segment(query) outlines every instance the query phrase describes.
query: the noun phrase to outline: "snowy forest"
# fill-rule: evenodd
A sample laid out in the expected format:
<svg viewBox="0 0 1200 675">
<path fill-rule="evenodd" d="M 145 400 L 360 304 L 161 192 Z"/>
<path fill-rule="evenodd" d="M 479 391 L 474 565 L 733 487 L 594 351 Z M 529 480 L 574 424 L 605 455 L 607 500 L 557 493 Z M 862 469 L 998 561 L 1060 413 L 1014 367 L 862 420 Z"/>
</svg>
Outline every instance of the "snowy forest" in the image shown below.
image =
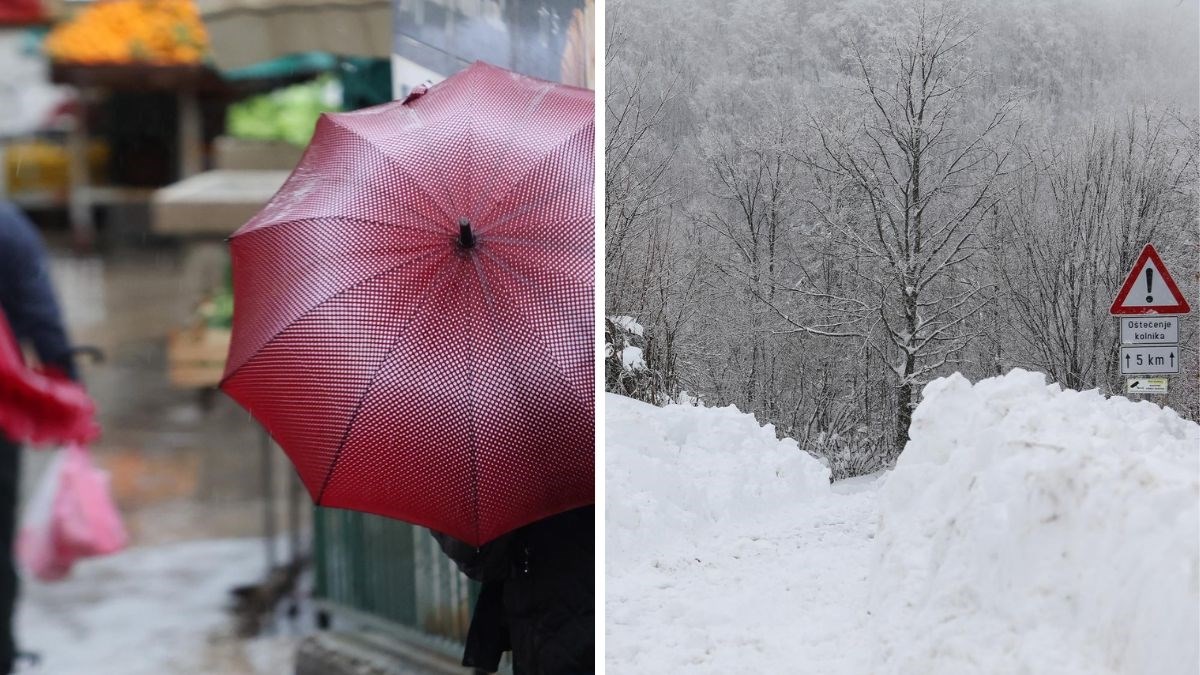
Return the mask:
<svg viewBox="0 0 1200 675">
<path fill-rule="evenodd" d="M 1117 324 L 1108 307 L 1143 244 L 1152 241 L 1194 307 L 1198 296 L 1197 156 L 1200 145 L 1197 0 L 795 0 L 618 0 L 607 4 L 605 258 L 609 388 L 657 403 L 698 399 L 711 406 L 736 405 L 831 464 L 835 478 L 868 473 L 892 464 L 907 441 L 911 415 L 924 383 L 957 370 L 973 381 L 1020 367 L 1041 372 L 1065 387 L 1122 395 Z M 1181 321 L 1182 366 L 1168 396 L 1152 398 L 1193 420 L 1200 418 L 1195 316 Z"/>
</svg>

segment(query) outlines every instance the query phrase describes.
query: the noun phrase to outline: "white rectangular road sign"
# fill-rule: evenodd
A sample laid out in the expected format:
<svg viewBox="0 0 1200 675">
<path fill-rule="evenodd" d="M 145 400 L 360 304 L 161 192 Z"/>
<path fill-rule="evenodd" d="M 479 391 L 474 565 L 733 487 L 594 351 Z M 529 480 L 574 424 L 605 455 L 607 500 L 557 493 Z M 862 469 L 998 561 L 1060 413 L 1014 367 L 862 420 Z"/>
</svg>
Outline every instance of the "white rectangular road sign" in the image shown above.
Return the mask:
<svg viewBox="0 0 1200 675">
<path fill-rule="evenodd" d="M 1129 394 L 1168 394 L 1168 378 L 1164 377 L 1134 377 L 1132 378 L 1127 378 L 1127 387 L 1126 392 Z"/>
<path fill-rule="evenodd" d="M 1179 317 L 1167 316 L 1143 315 L 1145 316 L 1124 316 L 1119 318 L 1122 344 L 1177 344 L 1179 332 Z"/>
<path fill-rule="evenodd" d="M 1120 361 L 1122 374 L 1144 374 L 1177 373 L 1179 364 L 1179 352 L 1177 344 L 1165 346 L 1125 346 L 1121 347 Z"/>
</svg>

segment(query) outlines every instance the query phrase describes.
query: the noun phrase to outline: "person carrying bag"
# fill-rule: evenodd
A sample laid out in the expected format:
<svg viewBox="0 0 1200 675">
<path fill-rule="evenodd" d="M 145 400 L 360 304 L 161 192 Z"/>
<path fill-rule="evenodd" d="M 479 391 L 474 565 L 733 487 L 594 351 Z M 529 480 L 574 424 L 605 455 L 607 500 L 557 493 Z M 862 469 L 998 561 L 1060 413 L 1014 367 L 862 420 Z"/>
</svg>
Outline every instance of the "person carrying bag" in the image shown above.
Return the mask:
<svg viewBox="0 0 1200 675">
<path fill-rule="evenodd" d="M 13 622 L 19 579 L 13 552 L 16 535 L 17 502 L 20 482 L 21 442 L 87 442 L 99 433 L 90 399 L 78 384 L 71 350 L 51 284 L 46 254 L 41 239 L 31 222 L 11 203 L 0 199 L 0 319 L 0 432 L 0 546 L 6 547 L 0 555 L 0 675 L 12 672 L 17 653 Z M 74 527 L 63 529 L 64 541 L 71 542 L 76 552 L 87 548 L 78 536 L 81 520 L 72 518 L 64 496 L 61 523 L 72 522 Z M 75 477 L 60 485 L 81 485 L 79 477 L 87 474 L 81 461 L 88 458 L 68 451 L 62 462 L 72 462 L 57 474 L 61 479 L 65 470 Z M 41 371 L 24 368 L 19 345 L 31 344 L 41 365 Z M 83 492 L 74 492 L 75 508 L 94 503 L 89 488 L 85 477 Z"/>
</svg>

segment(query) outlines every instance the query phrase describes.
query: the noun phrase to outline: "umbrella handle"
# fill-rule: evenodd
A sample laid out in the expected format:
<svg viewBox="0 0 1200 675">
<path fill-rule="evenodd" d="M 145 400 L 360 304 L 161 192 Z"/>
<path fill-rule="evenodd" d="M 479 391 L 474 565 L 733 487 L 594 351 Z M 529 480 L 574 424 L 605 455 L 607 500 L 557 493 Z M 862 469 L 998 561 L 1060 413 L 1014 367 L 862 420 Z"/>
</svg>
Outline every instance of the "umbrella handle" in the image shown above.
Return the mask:
<svg viewBox="0 0 1200 675">
<path fill-rule="evenodd" d="M 464 218 L 459 218 L 459 238 L 458 242 L 461 247 L 471 249 L 475 243 L 475 237 L 468 219 Z"/>
</svg>

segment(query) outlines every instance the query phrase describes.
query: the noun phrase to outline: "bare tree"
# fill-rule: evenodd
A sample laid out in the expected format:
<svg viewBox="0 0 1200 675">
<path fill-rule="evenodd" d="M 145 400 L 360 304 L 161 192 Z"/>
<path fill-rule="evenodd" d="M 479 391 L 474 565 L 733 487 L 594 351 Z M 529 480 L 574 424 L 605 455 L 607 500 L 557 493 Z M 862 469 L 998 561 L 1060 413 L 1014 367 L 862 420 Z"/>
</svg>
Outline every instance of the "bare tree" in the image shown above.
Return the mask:
<svg viewBox="0 0 1200 675">
<path fill-rule="evenodd" d="M 673 249 L 680 243 L 674 231 L 679 184 L 670 172 L 677 145 L 664 140 L 686 73 L 678 47 L 664 43 L 632 45 L 622 17 L 628 17 L 634 28 L 645 28 L 637 24 L 640 14 L 629 12 L 623 2 L 610 5 L 606 58 L 605 237 L 606 304 L 610 314 L 627 314 L 648 325 L 644 338 L 644 357 L 649 368 L 657 373 L 654 395 L 672 396 L 678 389 L 676 337 L 688 317 L 686 300 L 695 282 L 695 263 Z"/>
<path fill-rule="evenodd" d="M 1013 363 L 1044 371 L 1053 379 L 1075 389 L 1098 388 L 1120 394 L 1117 327 L 1107 311 L 1113 296 L 1143 245 L 1152 241 L 1168 254 L 1188 252 L 1178 237 L 1194 214 L 1192 184 L 1196 161 L 1194 145 L 1167 133 L 1179 124 L 1170 114 L 1146 112 L 1130 115 L 1115 123 L 1098 122 L 1085 134 L 1071 135 L 1064 141 L 1044 140 L 1026 152 L 1031 164 L 1016 190 L 1000 204 L 997 217 L 1004 223 L 993 242 L 995 275 L 1001 282 L 1013 331 L 1022 347 L 1014 353 Z"/>
<path fill-rule="evenodd" d="M 605 157 L 605 257 L 606 273 L 619 278 L 624 261 L 622 257 L 628 250 L 626 244 L 643 230 L 658 211 L 666 205 L 671 186 L 664 178 L 673 156 L 672 146 L 658 142 L 656 133 L 665 121 L 669 104 L 680 84 L 682 69 L 678 63 L 666 63 L 662 81 L 652 80 L 653 70 L 642 63 L 630 63 L 626 55 L 628 48 L 627 36 L 619 20 L 619 6 L 614 6 L 607 31 L 605 112 L 606 118 Z"/>
<path fill-rule="evenodd" d="M 758 118 L 730 125 L 702 140 L 701 155 L 709 181 L 703 206 L 692 215 L 695 221 L 712 232 L 723 246 L 706 252 L 705 259 L 739 295 L 729 306 L 736 315 L 738 350 L 745 364 L 740 388 L 728 401 L 749 409 L 760 409 L 773 417 L 778 410 L 779 400 L 775 363 L 777 350 L 766 323 L 767 315 L 757 298 L 772 301 L 782 273 L 782 239 L 796 212 L 799 165 L 793 155 L 791 141 L 796 131 L 786 106 L 767 110 L 761 105 L 755 109 Z"/>
<path fill-rule="evenodd" d="M 828 461 L 837 478 L 872 471 L 889 464 L 904 444 L 921 383 L 956 369 L 972 379 L 996 375 L 1014 366 L 1037 368 L 1065 385 L 1119 393 L 1118 344 L 1107 303 L 1142 245 L 1152 239 L 1189 299 L 1200 293 L 1197 154 L 1196 65 L 1189 58 L 1196 6 L 1085 6 L 1073 0 L 843 0 L 829 1 L 618 0 L 609 4 L 606 201 L 606 301 L 610 315 L 630 315 L 646 329 L 637 344 L 655 377 L 647 388 L 659 402 L 686 390 L 712 405 L 736 404 Z M 1194 419 L 1200 412 L 1200 379 L 1173 378 L 1169 397 L 1155 399 Z M 1197 328 L 1185 320 L 1181 329 L 1181 372 L 1197 372 Z M 971 6 L 970 22 L 952 3 Z"/>
<path fill-rule="evenodd" d="M 812 171 L 817 193 L 808 202 L 832 237 L 832 243 L 854 281 L 842 290 L 823 290 L 809 273 L 790 290 L 818 309 L 816 319 L 779 312 L 794 330 L 817 335 L 858 338 L 876 350 L 888 363 L 895 393 L 893 454 L 898 454 L 907 442 L 915 390 L 971 341 L 964 320 L 987 302 L 989 286 L 967 272 L 967 264 L 979 250 L 975 234 L 980 223 L 1000 198 L 1019 124 L 1011 124 L 1016 105 L 1013 98 L 998 100 L 980 128 L 971 128 L 963 117 L 979 74 L 970 65 L 967 51 L 976 29 L 954 8 L 920 2 L 911 9 L 908 23 L 876 60 L 860 42 L 850 45 L 857 74 L 856 102 L 865 109 L 848 123 L 832 124 L 828 116 L 811 115 L 809 124 L 819 140 L 818 149 L 803 158 Z"/>
</svg>

